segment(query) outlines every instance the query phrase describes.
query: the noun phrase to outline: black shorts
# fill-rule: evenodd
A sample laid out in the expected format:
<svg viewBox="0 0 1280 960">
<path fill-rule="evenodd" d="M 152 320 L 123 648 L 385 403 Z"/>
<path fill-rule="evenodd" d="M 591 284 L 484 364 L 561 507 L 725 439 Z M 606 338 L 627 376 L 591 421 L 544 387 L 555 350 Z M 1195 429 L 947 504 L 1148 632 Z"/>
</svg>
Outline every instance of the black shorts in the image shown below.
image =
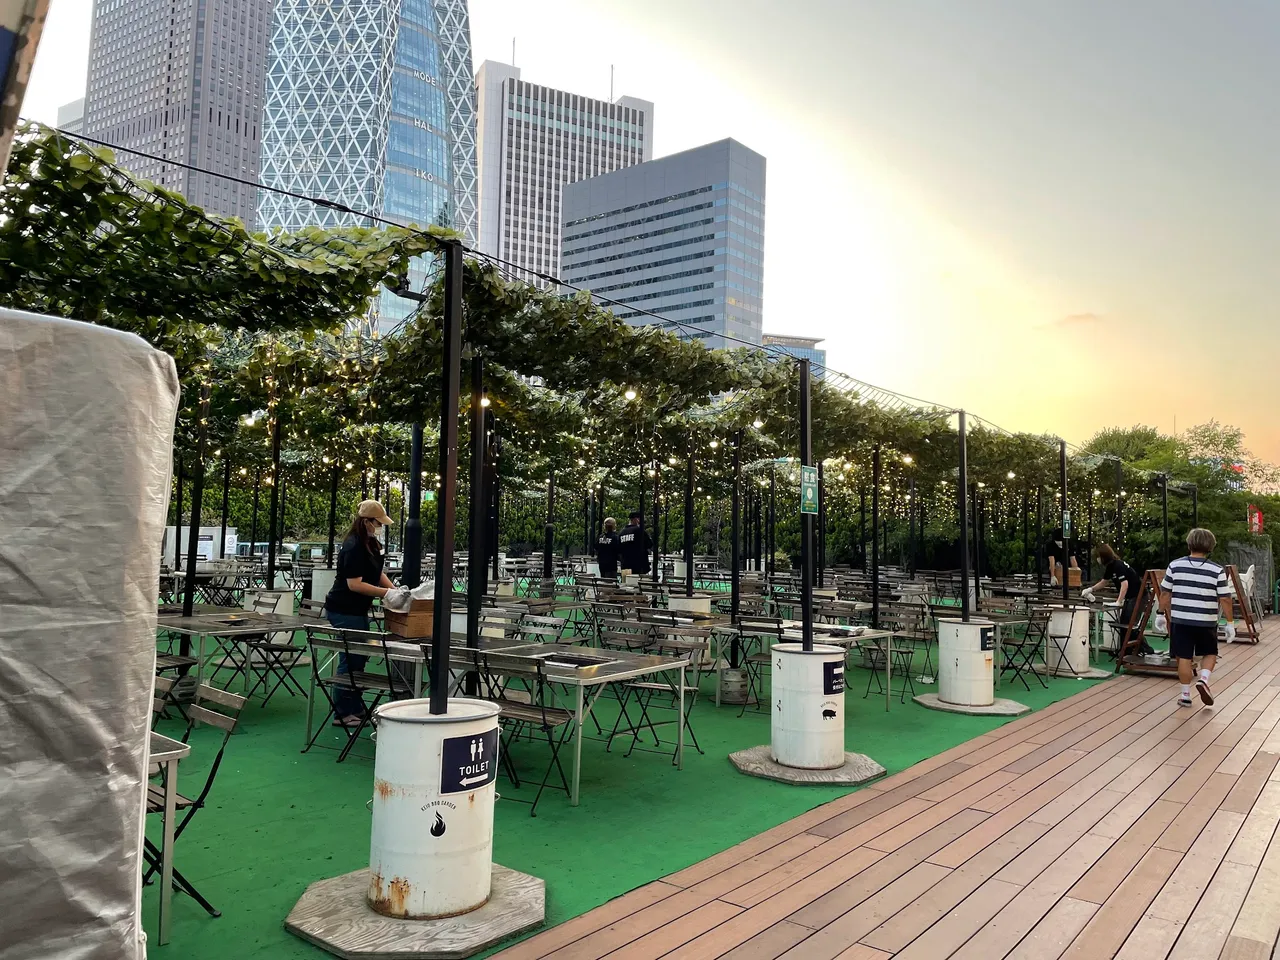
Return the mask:
<svg viewBox="0 0 1280 960">
<path fill-rule="evenodd" d="M 1196 625 L 1173 622 L 1170 627 L 1169 653 L 1176 659 L 1191 659 L 1197 656 L 1218 656 L 1217 625 Z"/>
</svg>

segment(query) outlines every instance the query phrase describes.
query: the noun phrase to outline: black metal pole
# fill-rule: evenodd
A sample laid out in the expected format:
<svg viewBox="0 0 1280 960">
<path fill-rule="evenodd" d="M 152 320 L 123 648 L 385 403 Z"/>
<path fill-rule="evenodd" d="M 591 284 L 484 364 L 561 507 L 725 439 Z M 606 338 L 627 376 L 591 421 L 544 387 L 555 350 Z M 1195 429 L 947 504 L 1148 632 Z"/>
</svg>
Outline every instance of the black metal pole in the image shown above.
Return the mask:
<svg viewBox="0 0 1280 960">
<path fill-rule="evenodd" d="M 871 568 L 872 614 L 872 628 L 877 630 L 880 610 L 879 583 L 880 546 L 879 527 L 879 513 L 881 478 L 881 449 L 878 443 L 873 447 L 871 512 L 872 518 Z"/>
<path fill-rule="evenodd" d="M 908 576 L 914 577 L 918 562 L 917 548 L 916 503 L 916 482 L 913 474 L 909 478 L 908 491 L 909 537 L 910 544 L 908 562 Z"/>
<path fill-rule="evenodd" d="M 688 443 L 687 459 L 686 482 L 684 505 L 683 551 L 685 566 L 685 585 L 686 597 L 692 597 L 694 589 L 694 541 L 693 534 L 694 512 L 694 442 L 691 436 Z"/>
<path fill-rule="evenodd" d="M 423 439 L 423 426 L 419 421 L 411 424 L 411 445 L 409 467 L 409 482 L 406 494 L 408 513 L 404 531 L 402 571 L 402 584 L 416 588 L 421 582 L 423 529 L 421 519 L 421 481 L 424 458 Z M 450 612 L 447 606 L 441 614 L 437 604 L 435 616 L 437 623 L 442 616 L 447 625 L 450 619 Z M 451 585 L 451 562 L 450 569 L 442 574 L 440 568 L 436 570 L 437 582 L 443 577 Z"/>
<path fill-rule="evenodd" d="M 328 541 L 326 555 L 326 566 L 331 569 L 334 567 L 335 555 L 337 499 L 340 473 L 340 467 L 335 463 L 331 470 L 330 499 L 328 525 Z"/>
<path fill-rule="evenodd" d="M 485 409 L 483 405 L 483 361 L 479 352 L 473 352 L 470 365 L 471 389 L 471 447 L 470 508 L 468 571 L 468 598 L 466 632 L 466 646 L 472 649 L 478 648 L 481 610 L 487 587 L 487 568 L 484 548 L 488 507 L 485 485 L 486 444 L 485 423 Z M 465 678 L 464 688 L 469 697 L 479 693 L 479 676 L 472 670 Z"/>
<path fill-rule="evenodd" d="M 768 535 L 767 549 L 768 553 L 768 570 L 771 578 L 776 575 L 776 465 L 771 465 L 769 482 Z"/>
<path fill-rule="evenodd" d="M 1115 462 L 1116 480 L 1116 515 L 1114 535 L 1117 549 L 1122 557 L 1124 556 L 1123 503 L 1123 464 L 1118 458 Z"/>
<path fill-rule="evenodd" d="M 1199 520 L 1198 487 L 1192 486 L 1191 490 L 1192 508 L 1192 528 L 1199 528 Z"/>
<path fill-rule="evenodd" d="M 1161 476 L 1162 523 L 1163 531 L 1163 554 L 1164 564 L 1166 569 L 1170 561 L 1169 526 L 1168 505 L 1168 474 Z"/>
<path fill-rule="evenodd" d="M 174 542 L 174 571 L 181 568 L 182 549 L 181 545 L 183 504 L 184 462 L 181 452 L 177 453 L 175 510 L 176 516 Z"/>
<path fill-rule="evenodd" d="M 1086 564 L 1084 578 L 1086 587 L 1093 583 L 1092 566 L 1094 555 L 1094 495 L 1091 489 L 1088 495 Z"/>
<path fill-rule="evenodd" d="M 374 495 L 374 499 L 381 502 L 383 496 L 381 470 L 379 467 L 375 474 Z"/>
<path fill-rule="evenodd" d="M 430 712 L 434 715 L 447 714 L 450 673 L 448 669 L 452 604 L 452 576 L 455 534 L 458 451 L 458 424 L 463 286 L 463 248 L 457 241 L 445 243 L 444 288 L 442 331 L 441 409 L 439 451 L 440 494 L 437 500 L 436 569 L 432 657 Z M 412 510 L 417 515 L 419 498 L 414 496 Z M 415 481 L 421 476 L 419 467 L 412 472 Z M 420 533 L 410 533 L 410 541 L 420 537 Z M 420 556 L 420 548 L 412 551 Z"/>
<path fill-rule="evenodd" d="M 814 568 L 814 514 L 801 511 L 801 550 L 802 560 L 801 595 L 802 617 L 802 648 L 806 653 L 813 650 L 813 590 Z M 799 423 L 800 455 L 802 467 L 813 466 L 811 411 L 810 361 L 802 358 L 799 362 Z"/>
<path fill-rule="evenodd" d="M 1036 548 L 1035 552 L 1036 562 L 1036 585 L 1037 593 L 1043 592 L 1044 587 L 1045 557 L 1043 551 L 1043 485 L 1037 487 L 1036 524 Z"/>
<path fill-rule="evenodd" d="M 366 469 L 362 470 L 361 487 L 361 501 L 368 499 L 368 470 Z"/>
<path fill-rule="evenodd" d="M 670 491 L 663 499 L 663 509 L 662 554 L 665 556 L 669 555 L 670 515 Z"/>
<path fill-rule="evenodd" d="M 261 475 L 260 469 L 255 472 L 254 494 L 252 510 L 251 531 L 251 536 L 249 556 L 252 560 L 256 555 L 256 538 L 258 527 L 258 517 L 260 493 Z"/>
<path fill-rule="evenodd" d="M 975 503 L 977 526 L 977 543 L 975 581 L 980 587 L 981 580 L 989 565 L 989 559 L 987 555 L 986 532 L 986 524 L 987 520 L 985 496 L 976 498 Z"/>
<path fill-rule="evenodd" d="M 554 464 L 549 462 L 548 469 L 547 500 L 546 505 L 546 518 L 544 528 L 543 579 L 548 580 L 552 579 L 554 572 L 554 520 L 555 498 L 555 483 Z"/>
<path fill-rule="evenodd" d="M 225 559 L 229 505 L 230 467 L 230 459 L 229 455 L 224 458 L 223 485 L 223 491 L 221 511 L 221 537 L 218 555 L 220 559 Z"/>
<path fill-rule="evenodd" d="M 731 501 L 731 622 L 737 622 L 739 614 L 741 582 L 741 459 L 742 431 L 738 430 L 734 438 L 733 461 L 733 476 Z"/>
<path fill-rule="evenodd" d="M 826 520 L 826 506 L 824 466 L 821 460 L 817 465 L 818 487 L 817 549 L 817 587 L 825 588 L 826 542 L 827 537 Z"/>
<path fill-rule="evenodd" d="M 192 482 L 191 505 L 191 521 L 189 525 L 183 604 L 183 617 L 189 617 L 193 614 L 201 516 L 205 471 L 206 426 L 210 399 L 210 387 L 206 384 L 201 387 L 200 402 L 198 409 L 197 442 L 195 470 Z M 184 638 L 183 646 L 189 646 L 189 638 Z M 188 655 L 184 649 L 183 655 Z"/>
<path fill-rule="evenodd" d="M 1070 576 L 1069 572 L 1072 553 L 1072 534 L 1068 501 L 1067 449 L 1065 440 L 1060 440 L 1060 474 L 1061 500 L 1061 518 L 1063 533 L 1063 570 L 1061 586 L 1064 601 L 1070 598 L 1069 586 Z"/>
<path fill-rule="evenodd" d="M 959 414 L 958 427 L 958 450 L 957 507 L 960 526 L 960 585 L 962 621 L 968 623 L 971 615 L 970 584 L 970 562 L 968 540 L 968 474 L 967 451 L 967 420 L 965 411 L 961 410 Z"/>
<path fill-rule="evenodd" d="M 660 485 L 661 479 L 661 464 L 655 458 L 653 495 L 652 502 L 653 524 L 653 559 L 651 575 L 655 583 L 660 580 L 662 571 L 661 559 L 660 524 L 661 516 L 659 508 L 661 491 Z"/>
<path fill-rule="evenodd" d="M 500 488 L 500 479 L 497 423 L 492 411 L 488 410 L 486 414 L 486 422 L 489 431 L 486 446 L 488 456 L 486 457 L 489 474 L 486 483 L 490 505 L 490 558 L 492 577 L 495 583 L 499 580 L 501 574 L 499 553 L 500 541 Z"/>
<path fill-rule="evenodd" d="M 868 563 L 866 529 L 866 483 L 860 483 L 859 488 L 860 510 L 860 523 L 859 527 L 860 555 L 861 566 L 865 575 L 868 569 Z"/>
<path fill-rule="evenodd" d="M 267 543 L 267 559 L 266 590 L 274 589 L 276 566 L 275 539 L 281 504 L 281 491 L 280 450 L 282 430 L 283 407 L 277 403 L 273 427 L 272 442 L 272 458 L 271 491 L 269 513 L 269 523 Z"/>
<path fill-rule="evenodd" d="M 286 480 L 283 471 L 283 467 L 281 467 L 279 481 L 279 525 L 276 542 L 278 548 L 278 552 L 282 552 L 283 540 L 287 525 L 286 521 L 287 505 L 287 489 Z"/>
<path fill-rule="evenodd" d="M 1029 489 L 1024 487 L 1022 506 L 1023 570 L 1024 574 L 1029 574 L 1030 555 L 1029 524 L 1030 505 L 1029 500 Z"/>
<path fill-rule="evenodd" d="M 763 552 L 764 548 L 763 517 L 764 508 L 763 499 L 763 490 L 757 486 L 754 497 L 755 511 L 754 536 L 755 572 L 763 577 L 765 569 Z"/>
</svg>

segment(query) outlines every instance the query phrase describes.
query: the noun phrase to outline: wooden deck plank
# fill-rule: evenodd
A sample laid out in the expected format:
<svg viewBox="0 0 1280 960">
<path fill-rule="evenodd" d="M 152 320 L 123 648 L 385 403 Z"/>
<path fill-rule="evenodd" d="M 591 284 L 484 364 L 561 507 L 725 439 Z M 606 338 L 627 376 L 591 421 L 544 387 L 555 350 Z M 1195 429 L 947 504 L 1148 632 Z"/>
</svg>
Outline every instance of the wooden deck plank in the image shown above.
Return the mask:
<svg viewBox="0 0 1280 960">
<path fill-rule="evenodd" d="M 1280 657 L 1280 620 L 1268 620 L 1259 646 L 1229 646 L 1213 678 L 1216 706 L 1189 710 L 1175 704 L 1176 684 L 1165 678 L 1129 676 L 1099 685 L 956 746 L 864 789 L 855 791 L 499 953 L 496 960 L 877 960 L 924 958 L 963 960 L 1256 960 L 1280 956 Z"/>
</svg>

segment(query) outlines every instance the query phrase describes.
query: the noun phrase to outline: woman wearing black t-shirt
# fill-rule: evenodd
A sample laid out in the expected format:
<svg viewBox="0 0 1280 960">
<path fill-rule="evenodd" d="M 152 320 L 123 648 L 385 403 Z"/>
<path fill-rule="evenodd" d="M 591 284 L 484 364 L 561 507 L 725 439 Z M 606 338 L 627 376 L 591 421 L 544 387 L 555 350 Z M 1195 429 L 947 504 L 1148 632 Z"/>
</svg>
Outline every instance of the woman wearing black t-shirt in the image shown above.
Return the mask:
<svg viewBox="0 0 1280 960">
<path fill-rule="evenodd" d="M 384 597 L 394 585 L 384 572 L 384 557 L 378 533 L 382 527 L 389 526 L 391 521 L 382 505 L 373 499 L 359 503 L 356 517 L 344 538 L 337 560 L 335 582 L 325 599 L 325 614 L 331 625 L 340 629 L 369 630 L 369 611 L 374 599 Z M 335 723 L 344 726 L 358 726 L 365 709 L 363 699 L 353 690 L 339 689 L 335 701 Z M 337 673 L 344 674 L 363 669 L 368 658 L 340 652 Z"/>
<path fill-rule="evenodd" d="M 1104 577 L 1090 589 L 1095 591 L 1109 584 L 1117 590 L 1121 613 L 1117 622 L 1122 630 L 1129 624 L 1141 591 L 1141 577 L 1135 570 L 1118 556 L 1110 545 L 1103 543 L 1097 549 L 1096 554 L 1104 569 Z M 1144 639 L 1142 653 L 1150 652 L 1151 648 L 1147 646 Z"/>
</svg>

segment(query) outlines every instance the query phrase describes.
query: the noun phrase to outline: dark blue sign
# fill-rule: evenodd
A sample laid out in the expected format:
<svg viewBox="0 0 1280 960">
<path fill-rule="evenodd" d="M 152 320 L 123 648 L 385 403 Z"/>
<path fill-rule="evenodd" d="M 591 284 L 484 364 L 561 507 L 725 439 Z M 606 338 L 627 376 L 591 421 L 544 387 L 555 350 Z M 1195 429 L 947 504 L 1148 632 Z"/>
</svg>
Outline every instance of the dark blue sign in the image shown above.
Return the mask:
<svg viewBox="0 0 1280 960">
<path fill-rule="evenodd" d="M 499 736 L 497 727 L 480 734 L 462 737 L 446 738 L 443 743 L 440 794 L 444 795 L 471 791 L 493 783 L 497 776 Z"/>
<path fill-rule="evenodd" d="M 827 696 L 842 694 L 845 690 L 845 679 L 844 672 L 845 664 L 841 661 L 828 661 L 823 664 L 823 693 Z"/>
</svg>

